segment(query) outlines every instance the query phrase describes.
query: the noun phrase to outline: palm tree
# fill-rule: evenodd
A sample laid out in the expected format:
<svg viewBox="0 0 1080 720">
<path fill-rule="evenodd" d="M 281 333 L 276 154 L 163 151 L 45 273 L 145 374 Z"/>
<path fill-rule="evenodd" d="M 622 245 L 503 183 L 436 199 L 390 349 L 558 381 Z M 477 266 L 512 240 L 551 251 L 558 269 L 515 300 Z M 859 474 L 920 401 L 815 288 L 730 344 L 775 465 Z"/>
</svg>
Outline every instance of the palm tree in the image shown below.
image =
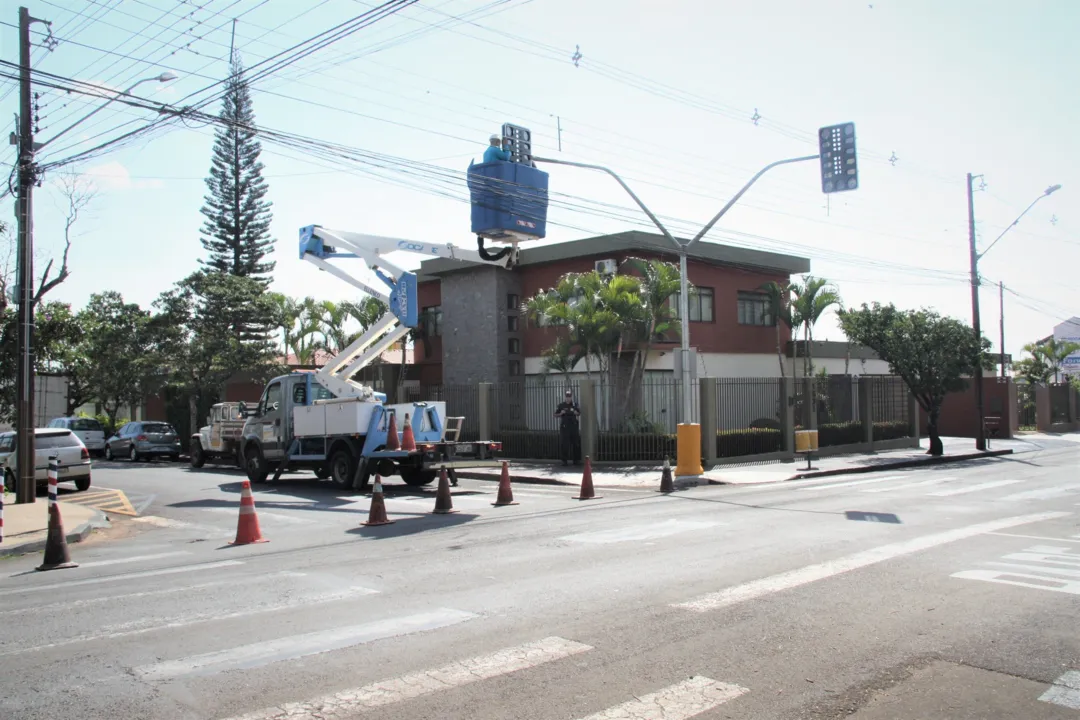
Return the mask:
<svg viewBox="0 0 1080 720">
<path fill-rule="evenodd" d="M 271 293 L 270 296 L 277 309 L 278 328 L 282 333 L 283 360 L 289 355 L 290 341 L 291 334 L 300 314 L 298 304 L 295 299 L 280 293 Z"/>
<path fill-rule="evenodd" d="M 633 325 L 639 340 L 644 346 L 637 352 L 628 385 L 625 404 L 628 405 L 636 380 L 643 379 L 649 354 L 656 339 L 673 330 L 678 333 L 681 327 L 674 321 L 675 317 L 670 300 L 681 291 L 679 267 L 674 264 L 656 259 L 628 258 L 622 264 L 622 268 L 636 272 L 640 276 L 637 292 L 639 306 L 627 321 Z"/>
<path fill-rule="evenodd" d="M 814 326 L 833 305 L 839 307 L 843 304 L 838 291 L 828 280 L 807 275 L 803 283 L 792 283 L 789 288 L 793 296 L 790 301 L 791 322 L 794 326 L 802 326 L 805 346 L 804 361 L 804 377 L 810 377 L 813 373 L 812 347 Z"/>
<path fill-rule="evenodd" d="M 790 287 L 787 283 L 781 284 L 775 281 L 770 281 L 759 288 L 767 294 L 769 306 L 769 312 L 773 320 L 776 334 L 776 347 L 782 378 L 787 376 L 783 357 L 781 331 L 781 321 L 793 331 L 792 311 L 789 305 Z"/>
</svg>

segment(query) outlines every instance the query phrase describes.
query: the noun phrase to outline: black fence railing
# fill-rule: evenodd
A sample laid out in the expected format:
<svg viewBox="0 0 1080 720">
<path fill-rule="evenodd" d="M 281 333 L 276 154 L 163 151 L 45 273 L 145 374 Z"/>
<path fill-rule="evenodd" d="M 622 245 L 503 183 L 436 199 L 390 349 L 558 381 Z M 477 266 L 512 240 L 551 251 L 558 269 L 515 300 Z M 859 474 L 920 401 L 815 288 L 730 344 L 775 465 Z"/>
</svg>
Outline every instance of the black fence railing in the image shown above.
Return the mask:
<svg viewBox="0 0 1080 720">
<path fill-rule="evenodd" d="M 717 432 L 716 445 L 717 456 L 721 458 L 740 457 L 776 452 L 783 449 L 782 418 L 785 402 L 782 379 L 777 378 L 721 378 L 716 381 Z"/>
<path fill-rule="evenodd" d="M 427 401 L 446 401 L 446 417 L 464 417 L 459 439 L 465 441 L 475 441 L 480 439 L 479 434 L 479 393 L 476 385 L 458 385 L 410 386 L 403 387 L 404 402 Z"/>
<path fill-rule="evenodd" d="M 597 395 L 596 403 L 598 424 L 596 459 L 600 461 L 659 461 L 675 458 L 676 432 L 681 407 L 683 386 L 672 377 L 646 377 L 632 385 L 600 381 L 596 383 Z M 698 406 L 697 386 L 693 383 L 690 387 L 692 407 L 696 413 Z"/>
</svg>

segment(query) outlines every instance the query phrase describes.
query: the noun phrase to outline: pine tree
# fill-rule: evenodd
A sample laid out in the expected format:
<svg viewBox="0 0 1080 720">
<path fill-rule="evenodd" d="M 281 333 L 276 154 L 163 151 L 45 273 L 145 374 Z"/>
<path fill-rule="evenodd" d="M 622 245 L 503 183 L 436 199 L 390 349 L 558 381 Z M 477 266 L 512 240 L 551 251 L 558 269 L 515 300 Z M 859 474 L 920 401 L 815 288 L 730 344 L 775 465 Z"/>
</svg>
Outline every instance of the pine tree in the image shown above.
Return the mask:
<svg viewBox="0 0 1080 720">
<path fill-rule="evenodd" d="M 263 166 L 259 159 L 261 148 L 255 129 L 255 119 L 250 93 L 238 55 L 231 62 L 220 118 L 223 122 L 216 130 L 210 174 L 206 181 L 209 191 L 201 211 L 206 218 L 202 231 L 201 241 L 210 256 L 199 262 L 209 269 L 238 276 L 251 277 L 268 286 L 276 263 L 265 258 L 272 252 L 274 242 L 270 235 L 271 203 L 264 199 L 269 188 L 262 175 Z"/>
</svg>

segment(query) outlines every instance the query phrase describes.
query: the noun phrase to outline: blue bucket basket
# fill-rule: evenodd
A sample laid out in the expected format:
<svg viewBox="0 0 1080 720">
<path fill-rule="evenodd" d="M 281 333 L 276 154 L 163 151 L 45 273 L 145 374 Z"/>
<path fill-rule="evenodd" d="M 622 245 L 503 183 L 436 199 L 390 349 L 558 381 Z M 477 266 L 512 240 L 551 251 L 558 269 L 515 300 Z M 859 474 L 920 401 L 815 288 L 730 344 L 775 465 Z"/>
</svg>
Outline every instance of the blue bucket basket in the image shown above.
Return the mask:
<svg viewBox="0 0 1080 720">
<path fill-rule="evenodd" d="M 548 201 L 548 174 L 529 165 L 513 162 L 494 162 L 470 165 L 468 172 L 468 184 L 470 192 L 472 233 L 490 239 L 516 242 L 545 238 Z"/>
</svg>

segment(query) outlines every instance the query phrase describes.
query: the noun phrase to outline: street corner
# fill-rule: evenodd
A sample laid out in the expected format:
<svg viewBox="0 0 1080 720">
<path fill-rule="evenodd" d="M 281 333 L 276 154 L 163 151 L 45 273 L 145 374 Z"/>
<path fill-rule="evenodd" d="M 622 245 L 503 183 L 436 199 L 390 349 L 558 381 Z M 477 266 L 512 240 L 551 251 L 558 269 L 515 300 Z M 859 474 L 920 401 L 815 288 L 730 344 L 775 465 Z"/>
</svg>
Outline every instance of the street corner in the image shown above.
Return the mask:
<svg viewBox="0 0 1080 720">
<path fill-rule="evenodd" d="M 121 489 L 92 487 L 86 491 L 70 492 L 61 491 L 58 497 L 64 503 L 97 510 L 108 515 L 114 515 L 124 517 L 137 517 L 148 504 L 151 498 L 131 497 Z"/>
</svg>

